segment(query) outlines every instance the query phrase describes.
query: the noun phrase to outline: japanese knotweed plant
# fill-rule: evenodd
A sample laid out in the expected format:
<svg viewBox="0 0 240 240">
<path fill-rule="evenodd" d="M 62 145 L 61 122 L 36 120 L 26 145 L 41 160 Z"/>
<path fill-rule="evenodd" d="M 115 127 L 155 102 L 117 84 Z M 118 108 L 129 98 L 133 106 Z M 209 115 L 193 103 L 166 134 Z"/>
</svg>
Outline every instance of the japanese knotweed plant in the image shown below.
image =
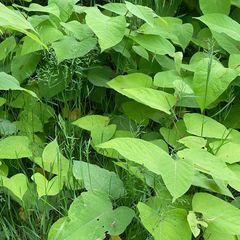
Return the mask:
<svg viewBox="0 0 240 240">
<path fill-rule="evenodd" d="M 238 239 L 240 235 L 239 219 L 240 163 L 239 78 L 239 59 L 240 25 L 238 15 L 240 4 L 236 1 L 224 0 L 217 3 L 213 0 L 185 1 L 154 1 L 153 8 L 147 7 L 146 1 L 142 1 L 142 5 L 128 1 L 91 6 L 84 6 L 76 0 L 49 0 L 47 6 L 27 1 L 22 5 L 6 6 L 0 3 L 0 29 L 1 33 L 0 54 L 0 189 L 14 205 L 14 209 L 21 208 L 21 215 L 14 220 L 11 213 L 0 221 L 0 236 L 10 238 L 15 234 L 20 239 L 76 240 L 121 239 L 140 239 L 173 240 L 208 239 L 212 240 L 227 239 Z M 12 228 L 12 236 L 5 226 L 17 226 L 22 220 L 28 231 Z M 130 184 L 127 179 L 134 179 L 138 185 Z M 186 14 L 182 9 L 191 9 Z M 6 214 L 6 206 L 1 213 Z M 32 212 L 37 212 L 35 220 Z"/>
</svg>

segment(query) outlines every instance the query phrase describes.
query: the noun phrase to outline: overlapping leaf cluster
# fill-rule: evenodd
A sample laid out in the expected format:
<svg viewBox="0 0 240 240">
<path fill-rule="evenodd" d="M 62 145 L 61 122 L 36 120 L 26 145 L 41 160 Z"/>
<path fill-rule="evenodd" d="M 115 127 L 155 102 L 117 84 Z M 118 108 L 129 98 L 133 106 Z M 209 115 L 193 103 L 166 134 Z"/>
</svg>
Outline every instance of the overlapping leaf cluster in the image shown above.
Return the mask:
<svg viewBox="0 0 240 240">
<path fill-rule="evenodd" d="M 240 123 L 239 119 L 240 107 L 239 89 L 240 25 L 238 1 L 224 0 L 174 1 L 170 6 L 155 2 L 155 9 L 128 1 L 91 6 L 84 6 L 76 0 L 49 0 L 47 6 L 34 3 L 6 6 L 0 2 L 0 94 L 0 193 L 24 211 L 23 222 L 33 217 L 32 209 L 37 209 L 46 219 L 50 212 L 55 212 L 52 226 L 48 226 L 45 233 L 38 233 L 40 238 L 52 240 L 97 239 L 133 239 L 136 235 L 138 239 L 174 240 L 207 239 L 212 240 L 240 238 L 240 213 L 239 206 L 240 178 Z M 127 179 L 132 179 L 147 191 L 134 198 Z M 134 233 L 136 222 L 144 234 Z M 65 211 L 57 202 L 64 199 Z M 6 230 L 0 228 L 0 234 L 6 234 Z M 132 190 L 140 186 L 133 186 Z"/>
</svg>

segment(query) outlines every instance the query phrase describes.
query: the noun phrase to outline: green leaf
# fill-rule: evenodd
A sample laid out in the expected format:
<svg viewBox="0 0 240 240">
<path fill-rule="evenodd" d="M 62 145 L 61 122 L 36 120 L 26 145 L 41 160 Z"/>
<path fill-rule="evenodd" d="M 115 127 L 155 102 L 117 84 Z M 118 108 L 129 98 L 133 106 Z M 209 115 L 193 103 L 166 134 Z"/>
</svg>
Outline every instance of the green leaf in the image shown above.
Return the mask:
<svg viewBox="0 0 240 240">
<path fill-rule="evenodd" d="M 23 200 L 23 197 L 26 192 L 27 192 L 29 183 L 27 178 L 24 174 L 20 173 L 15 175 L 10 178 L 4 177 L 5 176 L 0 176 L 0 186 L 2 186 L 6 188 L 15 196 L 21 201 Z"/>
<path fill-rule="evenodd" d="M 112 12 L 117 14 L 119 15 L 126 16 L 128 12 L 126 5 L 127 4 L 122 3 L 118 3 L 114 2 L 115 3 L 108 3 L 104 5 L 100 6 L 100 7 Z"/>
<path fill-rule="evenodd" d="M 75 0 L 48 0 L 48 5 L 55 4 L 57 5 L 60 11 L 60 17 L 63 22 L 66 22 L 70 17 L 73 13 L 74 5 L 79 1 Z"/>
<path fill-rule="evenodd" d="M 11 68 L 12 76 L 16 78 L 21 83 L 26 79 L 30 77 L 36 70 L 38 63 L 40 62 L 41 56 L 37 54 L 27 54 L 29 55 L 24 55 L 16 56 L 12 59 L 11 64 Z"/>
<path fill-rule="evenodd" d="M 147 50 L 155 54 L 163 55 L 167 54 L 169 55 L 173 55 L 175 51 L 175 49 L 173 45 L 167 40 L 166 39 L 159 35 L 149 35 L 139 34 L 136 36 L 131 36 L 132 39 L 137 43 Z"/>
<path fill-rule="evenodd" d="M 175 86 L 174 82 L 179 81 L 183 81 L 183 78 L 178 74 L 176 70 L 169 70 L 167 71 L 162 71 L 157 73 L 154 77 L 154 85 L 158 87 L 165 88 L 175 88 Z"/>
<path fill-rule="evenodd" d="M 62 183 L 61 178 L 62 177 L 58 176 L 53 177 L 49 182 L 43 175 L 39 173 L 36 173 L 31 177 L 37 186 L 37 191 L 39 199 L 40 198 L 43 196 L 52 196 L 56 195 L 61 191 L 62 187 Z"/>
<path fill-rule="evenodd" d="M 192 203 L 193 209 L 195 212 L 202 213 L 203 215 L 203 220 L 208 223 L 208 226 L 212 229 L 210 230 L 225 234 L 235 235 L 239 235 L 240 233 L 239 223 L 240 219 L 240 210 L 229 203 L 226 202 L 221 199 L 218 198 L 207 193 L 196 193 L 193 198 Z"/>
<path fill-rule="evenodd" d="M 88 26 L 87 24 L 83 24 L 75 20 L 65 23 L 61 23 L 61 24 L 64 28 L 68 36 L 70 36 L 74 37 L 80 41 L 85 40 L 83 39 L 89 38 L 93 36 L 93 32 L 91 30 Z"/>
<path fill-rule="evenodd" d="M 6 103 L 6 99 L 1 97 L 0 98 L 0 107 L 4 105 Z"/>
<path fill-rule="evenodd" d="M 0 161 L 0 176 L 7 177 L 9 172 L 9 170 L 8 166 L 4 163 Z"/>
<path fill-rule="evenodd" d="M 239 41 L 235 40 L 231 38 L 227 35 L 224 33 L 220 33 L 214 32 L 212 29 L 212 34 L 218 45 L 228 52 L 228 53 L 233 54 L 238 54 L 240 53 L 239 46 L 238 48 Z"/>
<path fill-rule="evenodd" d="M 4 5 L 1 2 L 0 5 L 0 27 L 8 28 L 14 30 L 21 32 L 25 34 L 31 38 L 38 43 L 42 45 L 46 48 L 47 48 L 40 40 L 37 35 L 36 32 L 33 27 L 21 14 L 22 13 L 18 13 L 8 8 Z"/>
<path fill-rule="evenodd" d="M 149 76 L 145 74 L 141 73 L 131 73 L 133 74 L 121 75 L 120 75 L 113 79 L 109 82 L 108 83 L 109 86 L 114 89 L 126 89 L 133 88 L 144 87 L 148 88 L 152 86 L 152 78 Z"/>
<path fill-rule="evenodd" d="M 190 148 L 194 148 L 201 149 L 205 147 L 207 143 L 207 140 L 201 137 L 193 136 L 188 136 L 183 138 L 181 138 L 178 142 L 183 144 L 187 147 Z"/>
<path fill-rule="evenodd" d="M 149 55 L 147 51 L 141 46 L 134 46 L 132 47 L 135 52 L 140 56 L 148 61 L 149 59 Z"/>
<path fill-rule="evenodd" d="M 127 8 L 129 12 L 130 12 L 134 15 L 143 20 L 150 25 L 153 25 L 154 23 L 154 13 L 152 9 L 145 6 L 143 6 L 130 3 L 132 2 L 125 1 L 126 5 Z"/>
<path fill-rule="evenodd" d="M 215 180 L 211 178 L 206 176 L 206 175 L 199 172 L 195 172 L 195 174 L 192 185 L 206 189 L 216 193 L 220 193 L 221 194 L 229 197 L 234 198 L 231 192 L 228 188 L 227 184 L 225 181 L 221 181 L 219 180 L 215 181 Z M 234 181 L 236 181 L 235 179 Z"/>
<path fill-rule="evenodd" d="M 28 6 L 30 7 L 24 7 L 20 5 L 15 4 L 16 7 L 24 9 L 25 11 L 32 12 L 37 12 L 48 13 L 53 15 L 57 17 L 58 19 L 60 16 L 60 12 L 58 7 L 55 3 L 51 3 L 46 6 L 42 6 L 42 5 L 35 3 L 33 3 Z"/>
<path fill-rule="evenodd" d="M 123 76 L 119 76 L 108 82 L 108 85 L 115 90 L 124 95 L 152 108 L 160 110 L 170 114 L 170 109 L 174 106 L 176 102 L 176 98 L 172 95 L 162 91 L 156 90 L 149 88 L 152 84 L 152 78 L 147 75 L 140 73 L 134 73 L 132 74 L 125 75 Z"/>
<path fill-rule="evenodd" d="M 102 128 L 108 125 L 110 120 L 107 116 L 95 115 L 88 115 L 83 117 L 73 122 L 73 124 L 81 128 L 89 131 L 93 131 L 94 128 L 99 127 L 97 128 Z"/>
<path fill-rule="evenodd" d="M 10 122 L 10 121 L 6 119 L 1 119 L 0 117 L 0 135 L 2 136 L 6 136 L 15 134 L 17 132 L 16 123 L 14 122 Z"/>
<path fill-rule="evenodd" d="M 229 166 L 230 170 L 234 172 L 233 173 L 237 176 L 237 179 L 233 181 L 229 181 L 229 185 L 233 188 L 239 192 L 240 190 L 240 166 L 239 164 L 233 164 Z"/>
<path fill-rule="evenodd" d="M 55 223 L 59 226 L 58 232 L 58 236 L 54 236 L 54 238 L 49 238 L 49 240 L 74 240 L 72 239 L 84 240 L 88 239 L 89 240 L 104 239 L 106 236 L 106 232 L 110 235 L 115 236 L 119 235 L 124 232 L 124 231 L 131 221 L 134 216 L 134 211 L 126 207 L 119 207 L 113 211 L 111 201 L 107 197 L 103 195 L 98 193 L 88 192 L 84 192 L 77 198 L 72 203 L 68 212 L 68 217 L 65 223 L 60 225 L 59 222 Z M 55 228 L 54 223 L 52 228 Z"/>
<path fill-rule="evenodd" d="M 0 43 L 0 49 L 4 49 L 0 52 L 0 60 L 3 60 L 4 59 L 15 49 L 16 45 L 16 41 L 14 37 L 12 36 L 5 39 L 5 40 Z"/>
<path fill-rule="evenodd" d="M 27 137 L 23 136 L 10 136 L 6 138 L 0 140 L 0 159 L 13 159 L 26 158 L 30 158 L 32 155 L 32 153 L 29 147 L 29 140 Z"/>
<path fill-rule="evenodd" d="M 28 111 L 22 111 L 19 115 L 19 119 L 16 123 L 17 129 L 21 131 L 26 133 L 43 132 L 43 125 L 38 116 L 33 113 L 34 112 Z"/>
<path fill-rule="evenodd" d="M 186 128 L 183 121 L 181 120 L 174 124 L 174 125 L 172 129 L 167 128 L 163 127 L 160 128 L 160 132 L 166 142 L 171 146 L 175 148 L 178 148 L 180 144 L 179 145 L 178 140 L 186 135 Z"/>
<path fill-rule="evenodd" d="M 203 221 L 198 219 L 196 215 L 193 211 L 190 211 L 188 214 L 187 219 L 192 232 L 195 238 L 199 236 L 200 232 L 201 232 L 199 226 L 202 226 L 206 228 L 208 226 L 206 222 Z"/>
<path fill-rule="evenodd" d="M 231 0 L 231 4 L 237 6 L 239 8 L 240 8 L 240 4 L 239 0 Z"/>
<path fill-rule="evenodd" d="M 98 126 L 94 126 L 93 130 L 91 131 L 92 143 L 95 145 L 102 143 L 107 141 L 113 137 L 116 131 L 117 126 L 115 124 L 111 124 L 109 125 L 101 128 Z"/>
<path fill-rule="evenodd" d="M 217 1 L 219 0 L 201 0 L 199 1 L 201 12 L 202 10 L 203 14 L 220 13 L 228 15 L 230 11 L 231 4 L 231 0 Z"/>
<path fill-rule="evenodd" d="M 222 233 L 221 231 L 221 233 L 217 231 L 211 229 L 211 226 L 206 229 L 205 228 L 204 235 L 203 234 L 204 238 L 204 239 L 211 240 L 227 240 L 225 239 L 231 240 L 235 240 L 240 239 L 236 236 L 231 234 Z"/>
<path fill-rule="evenodd" d="M 140 139 L 130 138 L 116 138 L 104 143 L 97 146 L 97 147 L 105 149 L 113 149 L 117 151 L 120 155 L 129 160 L 144 166 L 149 170 L 158 175 L 161 175 L 166 186 L 173 197 L 173 201 L 182 195 L 190 188 L 193 176 L 193 166 L 191 160 L 187 161 L 182 159 L 174 160 L 163 150 L 154 144 Z"/>
<path fill-rule="evenodd" d="M 29 90 L 25 89 L 21 87 L 20 86 L 19 82 L 12 76 L 4 72 L 0 72 L 0 90 L 6 91 L 11 90 L 17 90 L 24 91 L 28 93 L 34 97 L 37 98 L 37 95 L 33 92 Z"/>
<path fill-rule="evenodd" d="M 185 149 L 178 152 L 178 156 L 183 159 L 187 159 L 188 161 L 192 161 L 195 169 L 202 172 L 210 175 L 217 179 L 229 181 L 232 181 L 237 179 L 236 175 L 233 173 L 223 161 L 205 150 L 201 149 Z"/>
<path fill-rule="evenodd" d="M 114 77 L 114 73 L 112 69 L 106 66 L 100 66 L 89 70 L 88 73 L 87 77 L 90 82 L 95 86 L 108 88 L 107 83 L 108 81 Z"/>
<path fill-rule="evenodd" d="M 125 194 L 125 190 L 123 184 L 123 183 L 120 179 L 115 173 L 99 167 L 99 166 L 81 161 L 74 161 L 73 168 L 73 174 L 75 178 L 79 180 L 83 180 L 85 188 L 89 191 L 98 192 L 102 192 L 106 194 L 110 197 L 114 199 L 116 199 L 124 195 Z"/>
<path fill-rule="evenodd" d="M 64 36 L 61 40 L 58 41 L 53 43 L 52 46 L 56 54 L 56 55 L 58 62 L 59 63 L 60 63 L 65 60 L 70 59 L 79 58 L 77 57 L 82 57 L 85 55 L 95 47 L 97 43 L 96 39 L 92 38 L 88 38 L 81 41 L 80 42 L 78 41 L 73 37 L 68 36 Z"/>
<path fill-rule="evenodd" d="M 122 105 L 123 112 L 131 119 L 139 123 L 139 124 L 148 125 L 149 121 L 149 117 L 150 119 L 153 114 L 154 116 L 155 110 L 152 109 L 146 106 L 134 101 L 129 101 L 131 102 L 127 102 Z"/>
<path fill-rule="evenodd" d="M 184 115 L 183 119 L 187 129 L 187 132 L 200 137 L 214 138 L 221 139 L 225 138 L 228 136 L 229 132 L 225 126 L 213 119 L 209 117 L 196 113 L 188 113 Z"/>
<path fill-rule="evenodd" d="M 100 46 L 102 51 L 103 51 L 116 45 L 123 39 L 125 32 L 126 26 L 126 22 L 125 17 L 121 16 L 115 17 L 109 17 L 102 14 L 98 8 L 94 7 L 93 8 L 89 8 L 86 13 L 87 13 L 86 20 L 87 25 L 89 26 L 96 35 L 98 37 Z"/>
<path fill-rule="evenodd" d="M 170 209 L 167 211 L 160 212 L 154 209 L 143 203 L 139 202 L 137 206 L 140 214 L 141 221 L 146 229 L 151 233 L 155 240 L 191 240 L 191 231 L 188 225 L 187 218 L 187 212 L 183 209 L 176 208 L 174 209 Z"/>
<path fill-rule="evenodd" d="M 61 230 L 64 226 L 67 221 L 68 218 L 67 217 L 63 217 L 59 219 L 51 226 L 51 227 L 48 234 L 48 238 L 46 239 L 51 240 L 57 240 L 61 239 L 62 235 L 62 230 Z"/>
<path fill-rule="evenodd" d="M 238 71 L 235 69 L 226 68 L 219 62 L 213 59 L 210 72 L 209 79 L 208 75 L 209 58 L 204 58 L 197 63 L 193 79 L 192 88 L 194 92 L 197 96 L 197 100 L 201 109 L 207 108 L 211 104 L 220 97 L 221 94 L 227 89 L 230 84 L 238 75 Z"/>
<path fill-rule="evenodd" d="M 159 17 L 154 19 L 154 25 L 152 26 L 148 24 L 144 24 L 138 29 L 138 33 L 139 32 L 146 35 L 157 35 L 167 39 L 169 39 L 174 43 L 180 46 L 184 49 L 186 48 L 186 47 L 189 43 L 192 37 L 193 33 L 193 27 L 190 23 L 182 24 L 182 22 L 180 19 L 169 17 Z"/>
<path fill-rule="evenodd" d="M 231 164 L 235 163 L 240 162 L 240 144 L 228 141 L 217 141 L 209 144 L 214 154 L 225 162 Z"/>
<path fill-rule="evenodd" d="M 240 41 L 240 24 L 235 21 L 231 18 L 225 15 L 226 14 L 217 13 L 213 13 L 211 14 L 207 14 L 197 18 L 198 19 L 208 26 L 210 29 L 218 33 L 223 33 L 227 35 L 231 38 L 236 39 L 234 40 Z"/>
<path fill-rule="evenodd" d="M 40 38 L 44 44 L 48 45 L 56 41 L 61 39 L 63 37 L 63 33 L 54 26 L 50 21 L 45 21 L 37 25 L 36 29 L 38 32 Z M 32 39 L 27 36 L 22 39 L 23 41 L 23 43 L 21 51 L 21 55 L 23 55 L 38 51 L 43 49 L 44 48 L 40 45 L 35 44 Z"/>
<path fill-rule="evenodd" d="M 120 92 L 124 95 L 137 101 L 152 108 L 162 111 L 168 114 L 172 113 L 170 111 L 172 108 L 176 103 L 176 99 L 174 96 L 163 91 L 156 90 L 149 88 L 132 88 L 128 89 L 122 89 Z"/>
<path fill-rule="evenodd" d="M 70 161 L 64 157 L 60 151 L 56 138 L 55 140 L 49 143 L 44 149 L 42 156 L 42 158 L 35 158 L 34 161 L 35 162 L 42 167 L 42 168 L 50 173 L 59 175 L 62 177 L 64 177 L 68 175 Z"/>
</svg>

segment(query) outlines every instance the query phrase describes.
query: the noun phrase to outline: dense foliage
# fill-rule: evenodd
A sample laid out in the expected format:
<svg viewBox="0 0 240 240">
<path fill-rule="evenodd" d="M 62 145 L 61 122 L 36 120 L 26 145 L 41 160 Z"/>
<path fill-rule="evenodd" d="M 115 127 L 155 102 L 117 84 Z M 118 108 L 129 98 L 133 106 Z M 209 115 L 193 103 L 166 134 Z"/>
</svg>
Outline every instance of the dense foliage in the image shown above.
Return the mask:
<svg viewBox="0 0 240 240">
<path fill-rule="evenodd" d="M 181 0 L 95 1 L 61 0 L 33 1 L 29 0 L 9 1 L 0 2 L 0 210 L 0 239 L 97 240 L 189 240 L 194 239 L 217 240 L 240 240 L 240 132 L 240 77 L 239 61 L 240 57 L 240 0 Z"/>
</svg>

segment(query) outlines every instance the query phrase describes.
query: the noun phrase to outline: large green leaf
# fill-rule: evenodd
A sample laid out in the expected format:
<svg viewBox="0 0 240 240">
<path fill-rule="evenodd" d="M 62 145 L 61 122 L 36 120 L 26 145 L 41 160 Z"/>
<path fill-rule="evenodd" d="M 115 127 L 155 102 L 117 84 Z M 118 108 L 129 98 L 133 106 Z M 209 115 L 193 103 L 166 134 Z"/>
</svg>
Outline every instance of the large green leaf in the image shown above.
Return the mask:
<svg viewBox="0 0 240 240">
<path fill-rule="evenodd" d="M 18 200 L 22 201 L 23 199 L 24 194 L 27 192 L 28 188 L 28 180 L 26 176 L 24 174 L 20 173 L 15 175 L 10 178 L 4 177 L 5 176 L 0 176 L 0 186 L 7 188 Z"/>
<path fill-rule="evenodd" d="M 73 168 L 73 174 L 75 178 L 79 180 L 83 180 L 84 186 L 88 191 L 98 192 L 102 192 L 106 194 L 110 197 L 116 199 L 124 195 L 125 190 L 124 189 L 123 183 L 120 179 L 115 173 L 99 167 L 99 166 L 81 161 L 74 161 Z"/>
<path fill-rule="evenodd" d="M 147 50 L 155 54 L 163 55 L 167 54 L 172 55 L 174 54 L 175 50 L 174 46 L 166 39 L 159 35 L 151 35 L 139 34 L 131 37 L 134 41 L 143 47 Z"/>
<path fill-rule="evenodd" d="M 227 240 L 225 239 L 232 240 L 237 240 L 240 238 L 235 235 L 225 233 L 216 231 L 215 231 L 214 227 L 212 230 L 211 224 L 206 230 L 205 228 L 204 235 L 203 234 L 204 238 L 204 239 L 211 240 Z"/>
<path fill-rule="evenodd" d="M 72 59 L 80 57 L 82 57 L 85 55 L 95 47 L 97 43 L 97 40 L 94 38 L 87 38 L 81 41 L 76 40 L 74 37 L 69 36 L 65 36 L 60 40 L 58 41 L 53 43 L 52 46 L 55 51 L 58 62 L 59 63 L 67 59 Z"/>
<path fill-rule="evenodd" d="M 163 88 L 175 88 L 175 84 L 173 84 L 177 81 L 183 81 L 183 78 L 178 74 L 176 70 L 170 70 L 166 71 L 162 71 L 157 73 L 154 77 L 154 85 Z"/>
<path fill-rule="evenodd" d="M 204 14 L 218 13 L 222 13 L 228 15 L 230 11 L 231 4 L 231 0 L 217 1 L 219 0 L 200 0 L 199 2 L 201 10 Z"/>
<path fill-rule="evenodd" d="M 85 40 L 83 39 L 89 38 L 93 36 L 93 32 L 91 30 L 88 26 L 87 24 L 83 24 L 78 21 L 74 20 L 66 23 L 61 23 L 61 24 L 64 28 L 64 29 L 68 36 L 72 36 L 79 40 L 80 41 Z"/>
<path fill-rule="evenodd" d="M 0 117 L 0 136 L 6 136 L 15 134 L 17 132 L 16 123 L 14 122 L 10 122 L 10 121 L 6 119 L 1 119 Z"/>
<path fill-rule="evenodd" d="M 203 188 L 216 193 L 220 193 L 221 194 L 229 197 L 234 198 L 231 192 L 228 188 L 228 186 L 226 182 L 224 181 L 219 181 L 221 180 L 216 181 L 210 177 L 209 177 L 206 175 L 199 172 L 195 172 L 195 174 L 192 185 Z M 236 181 L 235 179 L 234 182 Z M 230 180 L 229 183 L 231 182 Z"/>
<path fill-rule="evenodd" d="M 94 7 L 92 8 L 87 9 L 86 14 L 87 12 L 86 21 L 87 25 L 89 26 L 96 35 L 98 37 L 100 46 L 102 51 L 103 51 L 116 45 L 123 39 L 125 32 L 126 26 L 126 22 L 125 17 L 121 16 L 115 17 L 109 17 L 102 14 L 98 8 Z"/>
<path fill-rule="evenodd" d="M 109 121 L 110 121 L 109 117 L 100 115 L 87 115 L 83 117 L 82 117 L 77 120 L 73 122 L 73 124 L 81 128 L 89 131 L 93 131 L 95 127 L 102 128 L 108 125 Z"/>
<path fill-rule="evenodd" d="M 100 7 L 105 9 L 109 11 L 117 14 L 120 15 L 124 16 L 129 15 L 128 12 L 128 8 L 127 10 L 126 4 L 122 3 L 118 3 L 114 2 L 115 3 L 108 3 L 104 5 L 100 6 Z"/>
<path fill-rule="evenodd" d="M 31 54 L 15 56 L 12 60 L 11 63 L 11 68 L 12 76 L 14 77 L 21 83 L 26 79 L 35 73 L 37 66 L 40 61 L 41 57 L 39 54 L 35 54 L 33 53 Z"/>
<path fill-rule="evenodd" d="M 114 135 L 116 131 L 117 126 L 115 124 L 111 124 L 109 125 L 101 128 L 98 126 L 94 126 L 93 130 L 91 131 L 92 143 L 95 145 L 105 142 L 111 139 Z"/>
<path fill-rule="evenodd" d="M 212 31 L 212 34 L 218 45 L 228 52 L 228 53 L 233 54 L 238 54 L 240 53 L 239 46 L 238 48 L 239 41 L 235 40 L 231 38 L 227 35 L 224 33 L 219 33 Z"/>
<path fill-rule="evenodd" d="M 194 167 L 197 170 L 210 175 L 214 178 L 222 180 L 231 181 L 237 180 L 236 176 L 223 161 L 205 150 L 201 149 L 185 149 L 183 150 L 178 152 L 178 156 L 181 158 L 186 159 L 190 161 L 193 161 Z"/>
<path fill-rule="evenodd" d="M 4 49 L 4 51 L 1 51 L 0 54 L 0 60 L 1 60 L 5 59 L 8 55 L 8 54 L 12 52 L 16 46 L 16 41 L 14 37 L 12 36 L 5 39 L 5 40 L 0 43 L 0 49 Z"/>
<path fill-rule="evenodd" d="M 17 90 L 24 91 L 32 95 L 32 96 L 37 98 L 37 95 L 33 92 L 29 90 L 25 89 L 21 87 L 20 86 L 19 82 L 12 76 L 4 72 L 0 72 L 0 90 L 6 91 L 11 90 Z"/>
<path fill-rule="evenodd" d="M 154 21 L 154 13 L 152 9 L 145 6 L 137 5 L 127 1 L 125 1 L 126 5 L 127 8 L 129 12 L 130 12 L 134 15 L 143 20 L 150 25 L 153 25 Z"/>
<path fill-rule="evenodd" d="M 21 32 L 25 34 L 31 38 L 38 43 L 46 47 L 40 40 L 38 37 L 36 32 L 31 24 L 25 19 L 21 13 L 18 13 L 8 8 L 4 5 L 1 2 L 0 5 L 0 27 L 8 28 L 14 30 Z"/>
<path fill-rule="evenodd" d="M 229 184 L 230 186 L 239 192 L 240 190 L 240 165 L 238 164 L 233 164 L 228 167 L 234 172 L 237 177 L 237 179 L 233 181 L 230 181 Z"/>
<path fill-rule="evenodd" d="M 187 218 L 187 214 L 186 210 L 177 208 L 163 211 L 160 209 L 160 212 L 143 203 L 139 202 L 137 206 L 140 214 L 141 221 L 146 229 L 151 233 L 155 240 L 191 240 L 191 231 L 188 225 Z"/>
<path fill-rule="evenodd" d="M 207 222 L 212 231 L 215 231 L 219 233 L 234 235 L 239 235 L 240 233 L 239 223 L 240 219 L 240 210 L 229 203 L 226 202 L 221 199 L 218 198 L 207 193 L 196 193 L 193 198 L 192 205 L 195 212 L 204 214 L 203 215 L 203 220 Z"/>
<path fill-rule="evenodd" d="M 172 95 L 165 92 L 153 89 L 150 88 L 152 84 L 152 79 L 148 76 L 144 74 L 140 73 L 133 73 L 135 74 L 130 74 L 122 76 L 119 76 L 115 78 L 109 82 L 108 83 L 109 86 L 120 93 L 141 103 L 155 109 L 166 112 L 166 113 L 170 114 L 170 110 L 174 105 L 176 102 L 176 98 Z"/>
<path fill-rule="evenodd" d="M 107 197 L 101 194 L 97 193 L 89 192 L 85 192 L 80 195 L 80 197 L 76 198 L 71 205 L 69 210 L 67 219 L 59 226 L 58 221 L 56 223 L 59 227 L 56 235 L 52 238 L 48 238 L 48 240 L 89 240 L 104 239 L 107 234 L 114 236 L 121 235 L 132 220 L 134 216 L 134 211 L 126 207 L 119 207 L 113 211 L 111 201 Z M 54 223 L 52 228 L 55 228 Z"/>
<path fill-rule="evenodd" d="M 152 143 L 140 139 L 130 138 L 116 138 L 102 144 L 98 145 L 99 148 L 106 149 L 113 149 L 117 151 L 120 155 L 129 160 L 142 165 L 152 172 L 162 176 L 164 182 L 169 191 L 173 197 L 173 201 L 185 193 L 190 187 L 192 182 L 193 174 L 193 166 L 191 160 L 187 161 L 180 159 L 174 160 L 163 150 L 159 147 Z"/>
<path fill-rule="evenodd" d="M 209 117 L 196 113 L 188 113 L 184 115 L 183 119 L 188 132 L 194 135 L 202 137 L 213 138 L 222 139 L 227 137 L 229 133 L 229 132 L 225 126 L 213 119 Z"/>
<path fill-rule="evenodd" d="M 43 132 L 43 125 L 41 121 L 40 120 L 37 115 L 32 112 L 24 111 L 22 111 L 19 115 L 19 119 L 16 123 L 17 129 L 25 133 Z"/>
<path fill-rule="evenodd" d="M 160 132 L 166 142 L 171 146 L 175 148 L 181 147 L 180 146 L 180 144 L 178 142 L 179 139 L 183 137 L 187 134 L 186 132 L 186 128 L 183 121 L 181 120 L 177 122 L 174 124 L 173 128 L 169 129 L 169 128 L 162 127 L 160 128 Z"/>
<path fill-rule="evenodd" d="M 240 162 L 240 144 L 228 141 L 223 142 L 223 141 L 220 140 L 209 144 L 214 154 L 221 159 L 226 162 L 230 164 Z"/>
<path fill-rule="evenodd" d="M 25 136 L 11 136 L 0 140 L 0 159 L 11 159 L 30 158 L 32 155 L 32 153 L 29 147 L 29 139 Z"/>
<path fill-rule="evenodd" d="M 143 87 L 150 88 L 152 85 L 152 78 L 149 76 L 145 74 L 141 73 L 131 73 L 133 74 L 121 75 L 120 75 L 116 77 L 109 82 L 108 83 L 109 86 L 114 89 L 123 89 L 136 88 Z"/>
<path fill-rule="evenodd" d="M 33 3 L 28 6 L 30 7 L 24 7 L 20 5 L 14 5 L 17 6 L 19 8 L 21 8 L 25 10 L 25 11 L 32 12 L 41 12 L 51 14 L 59 18 L 60 16 L 60 12 L 58 6 L 54 3 L 50 3 L 50 4 L 46 6 L 42 6 L 42 5 L 35 3 Z"/>
<path fill-rule="evenodd" d="M 189 43 L 192 37 L 193 33 L 193 28 L 191 24 L 189 23 L 182 24 L 182 21 L 179 19 L 171 17 L 159 17 L 154 19 L 154 25 L 145 24 L 141 26 L 138 30 L 138 32 L 149 35 L 157 35 L 167 39 L 169 39 L 174 43 L 181 46 L 184 50 L 186 47 Z"/>
<path fill-rule="evenodd" d="M 207 140 L 201 137 L 195 136 L 186 136 L 188 137 L 181 138 L 178 142 L 183 144 L 184 145 L 189 148 L 192 148 L 201 149 L 205 147 L 207 143 Z"/>
<path fill-rule="evenodd" d="M 70 17 L 73 13 L 74 5 L 79 1 L 77 0 L 48 0 L 48 4 L 51 5 L 56 4 L 58 7 L 60 11 L 60 17 L 63 22 L 66 22 Z"/>
<path fill-rule="evenodd" d="M 63 183 L 60 176 L 57 176 L 53 177 L 49 182 L 43 175 L 39 173 L 35 173 L 31 178 L 35 183 L 37 187 L 37 189 L 38 197 L 40 198 L 43 196 L 53 196 L 57 194 L 61 191 L 62 187 L 62 183 Z"/>
<path fill-rule="evenodd" d="M 233 80 L 238 76 L 238 70 L 223 67 L 222 64 L 215 60 L 212 61 L 209 78 L 208 77 L 208 73 L 209 59 L 205 58 L 200 60 L 196 67 L 193 79 L 192 88 L 197 97 L 196 99 L 198 102 L 201 109 L 207 108 L 211 104 L 220 97 L 220 96 L 228 87 Z"/>
<path fill-rule="evenodd" d="M 235 21 L 231 18 L 225 15 L 226 14 L 216 13 L 210 13 L 212 14 L 207 14 L 197 18 L 198 19 L 204 23 L 212 30 L 218 33 L 223 33 L 234 39 L 238 41 L 240 41 L 240 24 Z"/>
<path fill-rule="evenodd" d="M 41 157 L 36 157 L 34 160 L 37 164 L 41 166 L 42 168 L 50 173 L 59 175 L 62 177 L 66 177 L 68 174 L 70 161 L 64 157 L 60 151 L 56 138 L 55 140 L 51 142 L 45 147 Z"/>
<path fill-rule="evenodd" d="M 37 25 L 36 30 L 38 31 L 39 37 L 44 44 L 48 45 L 56 41 L 61 39 L 63 37 L 63 33 L 55 26 L 49 21 L 45 21 Z M 31 53 L 37 51 L 41 50 L 44 48 L 40 45 L 34 44 L 33 40 L 27 36 L 22 39 L 23 41 L 23 43 L 21 51 L 21 55 L 23 55 Z"/>
</svg>

